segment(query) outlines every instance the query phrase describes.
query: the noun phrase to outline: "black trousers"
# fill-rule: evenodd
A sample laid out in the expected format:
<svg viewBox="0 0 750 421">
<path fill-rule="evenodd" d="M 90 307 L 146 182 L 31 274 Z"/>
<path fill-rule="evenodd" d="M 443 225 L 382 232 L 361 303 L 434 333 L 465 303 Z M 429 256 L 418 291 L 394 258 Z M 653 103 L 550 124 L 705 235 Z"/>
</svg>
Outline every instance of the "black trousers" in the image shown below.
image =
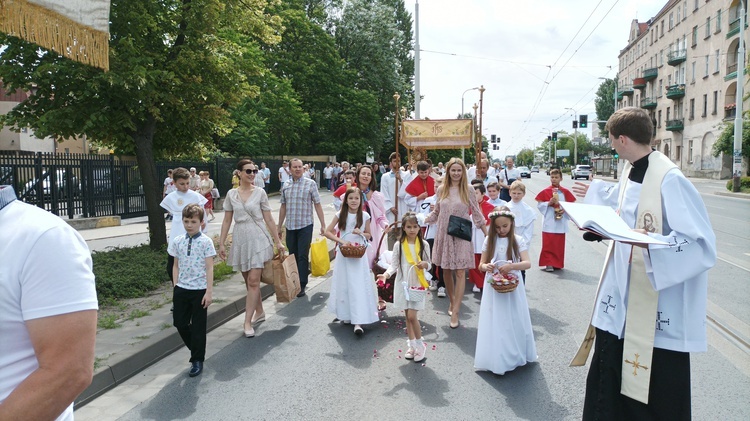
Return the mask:
<svg viewBox="0 0 750 421">
<path fill-rule="evenodd" d="M 691 420 L 690 365 L 689 353 L 654 348 L 650 372 L 651 373 L 648 405 L 647 405 L 620 394 L 624 341 L 607 332 L 597 328 L 594 353 L 587 381 L 583 415 L 582 420 L 636 420 L 640 421 L 653 420 Z"/>
<path fill-rule="evenodd" d="M 206 289 L 198 290 L 190 290 L 175 286 L 173 293 L 173 301 L 174 307 L 173 318 L 173 322 L 186 346 L 191 352 L 190 362 L 200 361 L 203 362 L 205 358 L 207 327 L 207 309 L 202 307 L 201 302 L 206 292 Z"/>
<path fill-rule="evenodd" d="M 286 229 L 286 246 L 290 254 L 294 254 L 298 268 L 301 290 L 305 291 L 308 282 L 309 270 L 309 253 L 311 244 L 314 224 L 295 230 Z"/>
<path fill-rule="evenodd" d="M 433 264 L 430 272 L 433 277 L 433 279 L 437 279 L 438 283 L 437 284 L 438 288 L 445 288 L 445 286 L 442 267 L 439 267 Z M 430 247 L 431 255 L 434 248 L 434 239 L 426 239 Z M 432 258 L 432 256 L 429 257 Z"/>
</svg>

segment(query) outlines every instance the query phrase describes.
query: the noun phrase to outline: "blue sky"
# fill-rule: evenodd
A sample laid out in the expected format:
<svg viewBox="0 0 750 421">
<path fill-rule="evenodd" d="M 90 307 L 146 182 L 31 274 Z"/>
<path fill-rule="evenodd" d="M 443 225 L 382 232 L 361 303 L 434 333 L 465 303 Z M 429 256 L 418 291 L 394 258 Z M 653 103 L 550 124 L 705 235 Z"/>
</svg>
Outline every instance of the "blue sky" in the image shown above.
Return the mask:
<svg viewBox="0 0 750 421">
<path fill-rule="evenodd" d="M 578 114 L 589 114 L 589 120 L 595 119 L 594 98 L 602 77 L 611 78 L 616 75 L 619 51 L 626 46 L 630 24 L 634 18 L 644 23 L 666 5 L 666 0 L 547 0 L 525 1 L 489 0 L 419 0 L 421 66 L 421 118 L 456 118 L 461 111 L 461 97 L 465 90 L 484 84 L 484 103 L 483 134 L 495 134 L 501 138 L 500 148 L 493 156 L 498 158 L 541 143 L 548 129 L 572 131 L 571 124 L 573 112 L 565 108 L 575 108 Z M 464 109 L 468 113 L 479 99 L 478 90 L 464 93 Z M 406 0 L 406 7 L 414 14 L 414 0 Z"/>
</svg>

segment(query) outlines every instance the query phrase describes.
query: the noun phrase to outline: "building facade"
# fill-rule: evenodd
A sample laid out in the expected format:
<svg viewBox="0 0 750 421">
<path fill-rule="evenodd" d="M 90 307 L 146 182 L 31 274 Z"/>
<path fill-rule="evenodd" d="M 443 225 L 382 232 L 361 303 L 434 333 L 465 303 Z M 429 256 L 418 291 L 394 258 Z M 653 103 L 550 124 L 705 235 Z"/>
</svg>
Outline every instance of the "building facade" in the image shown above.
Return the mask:
<svg viewBox="0 0 750 421">
<path fill-rule="evenodd" d="M 641 107 L 649 112 L 656 128 L 652 145 L 671 159 L 686 175 L 718 179 L 731 177 L 731 156 L 713 156 L 712 150 L 726 123 L 731 125 L 736 113 L 737 83 L 744 83 L 745 93 L 748 93 L 747 72 L 738 71 L 738 64 L 740 0 L 669 0 L 656 16 L 644 23 L 634 20 L 631 25 L 627 47 L 620 51 L 617 94 L 618 107 L 631 106 Z M 749 110 L 750 101 L 744 100 L 742 109 Z M 747 28 L 744 34 L 746 46 L 748 37 Z"/>
</svg>

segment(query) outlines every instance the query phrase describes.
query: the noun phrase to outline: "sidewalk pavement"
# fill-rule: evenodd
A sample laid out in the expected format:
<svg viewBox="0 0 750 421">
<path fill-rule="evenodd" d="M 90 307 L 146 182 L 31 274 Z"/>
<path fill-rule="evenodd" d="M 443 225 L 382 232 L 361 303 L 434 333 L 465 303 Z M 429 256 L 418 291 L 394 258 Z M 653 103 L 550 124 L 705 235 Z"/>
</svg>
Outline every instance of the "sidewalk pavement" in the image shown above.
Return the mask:
<svg viewBox="0 0 750 421">
<path fill-rule="evenodd" d="M 169 303 L 152 310 L 150 315 L 133 319 L 117 320 L 122 326 L 114 329 L 98 329 L 96 341 L 95 358 L 95 369 L 92 384 L 75 400 L 75 407 L 80 408 L 163 358 L 184 347 L 181 338 L 174 327 Z M 246 292 L 244 281 L 240 273 L 236 272 L 229 278 L 215 285 L 213 291 L 213 303 L 208 310 L 207 330 L 210 332 L 244 313 Z M 147 219 L 143 217 L 124 221 L 123 225 L 89 230 L 81 230 L 80 233 L 87 242 L 111 239 L 116 242 L 131 236 L 143 236 L 147 231 Z M 333 195 L 326 190 L 321 190 L 321 202 L 323 206 L 326 223 L 330 223 L 335 212 L 331 204 Z M 216 212 L 216 218 L 208 227 L 208 234 L 212 237 L 219 234 L 224 212 Z M 332 271 L 321 277 L 310 276 L 307 289 L 312 289 L 329 278 Z M 269 197 L 272 215 L 276 221 L 280 204 L 278 195 Z M 271 285 L 261 284 L 261 296 L 264 301 L 274 295 L 274 291 Z M 269 318 L 280 305 L 264 302 L 264 308 Z M 314 238 L 318 237 L 319 223 L 315 216 Z M 235 329 L 238 337 L 242 334 L 242 325 L 240 320 Z M 333 243 L 329 241 L 329 249 L 333 247 Z M 172 225 L 168 221 L 167 228 Z"/>
</svg>

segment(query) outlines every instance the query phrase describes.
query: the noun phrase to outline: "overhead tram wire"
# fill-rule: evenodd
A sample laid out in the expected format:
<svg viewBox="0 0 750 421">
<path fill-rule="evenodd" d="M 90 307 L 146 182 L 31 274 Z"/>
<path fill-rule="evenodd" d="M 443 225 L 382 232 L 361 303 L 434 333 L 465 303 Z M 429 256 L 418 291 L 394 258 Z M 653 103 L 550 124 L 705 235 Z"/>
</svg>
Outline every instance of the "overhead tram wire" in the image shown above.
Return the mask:
<svg viewBox="0 0 750 421">
<path fill-rule="evenodd" d="M 601 4 L 603 0 L 600 0 L 598 4 L 594 8 L 573 37 L 552 65 L 554 67 L 570 46 L 578 35 L 583 29 L 595 12 Z"/>
</svg>

